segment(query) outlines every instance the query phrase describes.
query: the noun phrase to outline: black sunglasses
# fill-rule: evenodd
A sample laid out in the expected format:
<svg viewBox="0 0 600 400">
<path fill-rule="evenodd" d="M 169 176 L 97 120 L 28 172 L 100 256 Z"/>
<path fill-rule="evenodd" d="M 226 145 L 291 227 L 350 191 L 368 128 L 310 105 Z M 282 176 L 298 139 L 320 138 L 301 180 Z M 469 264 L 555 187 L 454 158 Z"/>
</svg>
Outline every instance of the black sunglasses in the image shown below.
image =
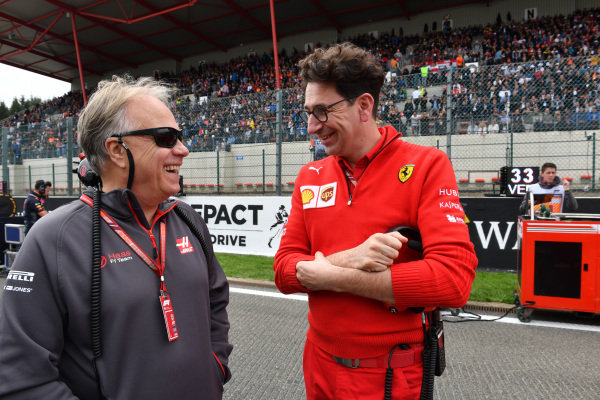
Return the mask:
<svg viewBox="0 0 600 400">
<path fill-rule="evenodd" d="M 165 148 L 173 148 L 176 144 L 178 140 L 183 142 L 183 132 L 174 128 L 170 127 L 160 127 L 158 128 L 154 128 L 138 130 L 117 134 L 111 135 L 111 137 L 117 137 L 119 138 L 127 136 L 142 135 L 153 136 L 154 139 L 157 146 Z"/>
</svg>

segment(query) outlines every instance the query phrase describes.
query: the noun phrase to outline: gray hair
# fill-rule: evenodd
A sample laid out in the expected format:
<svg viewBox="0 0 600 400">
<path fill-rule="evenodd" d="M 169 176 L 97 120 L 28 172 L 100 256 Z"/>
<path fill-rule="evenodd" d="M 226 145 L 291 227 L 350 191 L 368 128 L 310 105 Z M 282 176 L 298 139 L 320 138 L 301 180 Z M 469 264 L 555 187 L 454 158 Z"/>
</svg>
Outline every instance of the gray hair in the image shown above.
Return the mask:
<svg viewBox="0 0 600 400">
<path fill-rule="evenodd" d="M 111 80 L 99 81 L 97 91 L 89 98 L 89 102 L 81 112 L 77 123 L 78 143 L 92 167 L 99 175 L 103 171 L 104 162 L 109 157 L 105 147 L 106 140 L 112 135 L 139 129 L 139 122 L 130 120 L 127 115 L 128 102 L 133 98 L 146 95 L 155 97 L 168 106 L 168 101 L 173 90 L 169 86 L 150 77 L 141 77 L 136 80 L 129 75 L 119 76 L 114 75 Z"/>
</svg>

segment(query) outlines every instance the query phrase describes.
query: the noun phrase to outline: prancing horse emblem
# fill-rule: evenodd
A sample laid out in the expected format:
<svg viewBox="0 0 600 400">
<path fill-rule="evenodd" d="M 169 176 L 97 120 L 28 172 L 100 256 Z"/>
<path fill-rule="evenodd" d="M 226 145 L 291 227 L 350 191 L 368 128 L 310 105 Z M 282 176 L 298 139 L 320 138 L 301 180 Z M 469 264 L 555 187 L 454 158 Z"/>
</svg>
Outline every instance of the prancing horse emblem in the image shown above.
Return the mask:
<svg viewBox="0 0 600 400">
<path fill-rule="evenodd" d="M 324 167 L 322 167 L 322 166 L 318 168 L 312 167 L 312 166 L 307 169 L 312 170 L 316 171 L 316 172 L 319 176 L 320 172 L 319 170 Z"/>
<path fill-rule="evenodd" d="M 414 164 L 407 164 L 401 168 L 398 173 L 398 179 L 403 183 L 405 183 L 411 176 L 413 172 L 414 168 Z"/>
</svg>

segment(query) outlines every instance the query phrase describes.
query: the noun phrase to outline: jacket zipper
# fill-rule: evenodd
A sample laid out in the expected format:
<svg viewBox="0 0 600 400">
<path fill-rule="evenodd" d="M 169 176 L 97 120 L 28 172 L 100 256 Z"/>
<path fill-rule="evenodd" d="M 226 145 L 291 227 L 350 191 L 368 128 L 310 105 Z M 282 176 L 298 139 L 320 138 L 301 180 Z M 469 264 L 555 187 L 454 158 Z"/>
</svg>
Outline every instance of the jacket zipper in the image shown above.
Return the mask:
<svg viewBox="0 0 600 400">
<path fill-rule="evenodd" d="M 355 190 L 361 177 L 362 177 L 366 170 L 374 159 L 386 148 L 393 142 L 398 139 L 402 135 L 399 133 L 385 144 L 382 147 L 373 157 L 371 160 L 368 160 L 367 164 L 359 176 L 356 180 L 356 185 L 354 186 Z M 352 184 L 346 173 L 341 165 L 340 165 L 347 184 L 348 195 L 348 199 L 347 206 L 351 206 L 353 198 L 351 188 Z"/>
</svg>

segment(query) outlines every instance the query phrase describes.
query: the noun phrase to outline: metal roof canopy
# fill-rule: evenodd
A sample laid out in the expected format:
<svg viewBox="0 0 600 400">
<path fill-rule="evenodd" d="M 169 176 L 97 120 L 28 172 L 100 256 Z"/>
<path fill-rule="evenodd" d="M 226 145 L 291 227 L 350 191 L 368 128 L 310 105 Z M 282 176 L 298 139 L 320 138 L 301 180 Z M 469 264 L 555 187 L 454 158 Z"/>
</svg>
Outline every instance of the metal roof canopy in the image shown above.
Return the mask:
<svg viewBox="0 0 600 400">
<path fill-rule="evenodd" d="M 275 33 L 281 38 L 332 27 L 341 32 L 349 27 L 391 19 L 406 18 L 425 12 L 478 3 L 489 4 L 489 0 L 428 0 L 421 2 L 406 0 L 206 0 L 95 0 L 0 0 L 0 62 L 12 66 L 71 83 L 79 77 L 84 89 L 84 76 L 91 74 L 101 76 L 118 69 L 132 69 L 157 60 L 168 59 L 178 61 L 202 54 L 221 51 L 225 52 L 240 45 L 272 39 L 276 46 Z M 276 22 L 272 29 L 271 18 L 273 13 Z"/>
</svg>

